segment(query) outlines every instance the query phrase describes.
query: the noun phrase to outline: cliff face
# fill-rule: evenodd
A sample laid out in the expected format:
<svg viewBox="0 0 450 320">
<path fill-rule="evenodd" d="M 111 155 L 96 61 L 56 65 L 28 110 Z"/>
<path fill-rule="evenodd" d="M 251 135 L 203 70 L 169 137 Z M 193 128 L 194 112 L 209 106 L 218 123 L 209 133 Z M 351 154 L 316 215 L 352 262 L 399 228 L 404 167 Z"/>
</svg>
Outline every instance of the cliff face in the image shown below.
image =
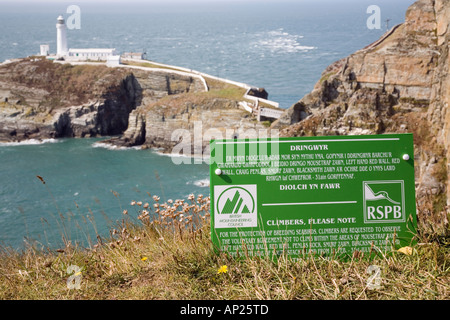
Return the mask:
<svg viewBox="0 0 450 320">
<path fill-rule="evenodd" d="M 417 197 L 420 205 L 424 205 L 427 199 L 432 198 L 436 210 L 443 210 L 447 200 L 450 196 L 448 161 L 450 154 L 450 115 L 448 108 L 450 87 L 448 74 L 449 58 L 448 54 L 450 11 L 450 2 L 446 0 L 419 0 L 407 9 L 405 22 L 384 35 L 380 40 L 329 66 L 324 71 L 320 80 L 311 92 L 287 110 L 283 116 L 273 124 L 273 128 L 280 128 L 282 136 L 339 135 L 363 134 L 402 133 L 410 132 L 414 134 L 415 148 Z"/>
<path fill-rule="evenodd" d="M 126 146 L 143 145 L 147 147 L 161 148 L 165 152 L 181 153 L 185 155 L 209 155 L 209 140 L 215 138 L 230 138 L 234 135 L 257 138 L 260 130 L 268 131 L 264 123 L 258 122 L 256 118 L 239 106 L 239 101 L 232 98 L 226 98 L 214 92 L 196 92 L 175 96 L 169 96 L 147 105 L 140 106 L 130 114 L 129 126 L 122 136 L 104 142 L 120 146 Z"/>
</svg>

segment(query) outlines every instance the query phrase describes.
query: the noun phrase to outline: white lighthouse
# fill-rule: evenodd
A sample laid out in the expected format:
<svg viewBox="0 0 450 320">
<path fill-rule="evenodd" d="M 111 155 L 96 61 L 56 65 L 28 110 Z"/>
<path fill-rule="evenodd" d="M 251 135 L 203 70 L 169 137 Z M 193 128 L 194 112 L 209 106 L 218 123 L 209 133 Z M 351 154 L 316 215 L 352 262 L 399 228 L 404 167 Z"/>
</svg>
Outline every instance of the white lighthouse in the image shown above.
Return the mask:
<svg viewBox="0 0 450 320">
<path fill-rule="evenodd" d="M 57 18 L 57 25 L 56 23 L 57 33 L 57 55 L 60 56 L 64 56 L 67 54 L 68 50 L 67 46 L 66 27 L 64 19 L 61 15 Z"/>
</svg>

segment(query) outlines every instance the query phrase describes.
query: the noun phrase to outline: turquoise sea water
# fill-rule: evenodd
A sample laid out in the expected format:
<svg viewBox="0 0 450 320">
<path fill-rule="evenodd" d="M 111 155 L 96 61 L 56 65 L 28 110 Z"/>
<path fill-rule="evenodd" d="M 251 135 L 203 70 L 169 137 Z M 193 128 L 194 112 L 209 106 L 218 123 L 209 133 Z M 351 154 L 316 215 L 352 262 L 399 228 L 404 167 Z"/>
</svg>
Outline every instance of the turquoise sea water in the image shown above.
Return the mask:
<svg viewBox="0 0 450 320">
<path fill-rule="evenodd" d="M 68 46 L 74 48 L 113 47 L 120 51 L 146 51 L 150 60 L 176 65 L 265 88 L 269 93 L 269 98 L 279 102 L 284 109 L 289 107 L 312 89 L 325 67 L 378 39 L 385 31 L 385 19 L 392 26 L 403 21 L 405 12 L 413 0 L 335 0 L 301 0 L 297 1 L 216 1 L 198 2 L 185 1 L 161 3 L 145 2 L 121 2 L 105 5 L 95 1 L 81 3 L 81 29 L 68 30 Z M 202 184 L 209 178 L 207 165 L 174 165 L 170 158 L 148 150 L 111 150 L 92 146 L 98 139 L 65 139 L 43 144 L 0 145 L 0 243 L 18 248 L 23 247 L 24 237 L 36 239 L 46 246 L 59 246 L 63 231 L 72 241 L 86 241 L 87 235 L 95 236 L 95 227 L 100 234 L 107 234 L 109 220 L 121 219 L 123 209 L 135 210 L 129 205 L 132 200 L 146 200 L 148 192 L 166 199 L 186 198 L 190 193 L 208 195 L 210 189 Z M 0 3 L 0 61 L 37 54 L 40 44 L 49 44 L 52 53 L 56 50 L 56 17 L 61 13 L 67 18 L 66 8 L 72 3 L 67 0 L 49 4 L 35 2 L 25 5 Z M 382 28 L 371 30 L 366 27 L 368 5 L 377 5 L 381 8 Z M 45 180 L 45 185 L 38 179 L 37 174 Z"/>
<path fill-rule="evenodd" d="M 164 201 L 171 199 L 187 199 L 190 193 L 209 195 L 208 181 L 209 175 L 207 164 L 174 164 L 169 157 L 150 150 L 127 149 L 123 150 L 111 150 L 96 146 L 97 139 L 63 139 L 42 144 L 5 146 L 0 146 L 0 158 L 2 163 L 0 169 L 0 197 L 2 206 L 0 208 L 0 242 L 19 245 L 25 236 L 37 240 L 44 245 L 60 245 L 63 234 L 70 240 L 87 240 L 88 234 L 95 239 L 96 231 L 100 234 L 106 234 L 112 223 L 123 218 L 122 210 L 129 210 L 129 215 L 137 216 L 135 207 L 131 206 L 130 201 L 152 202 L 150 196 L 157 195 Z M 37 176 L 44 180 L 44 184 Z"/>
</svg>

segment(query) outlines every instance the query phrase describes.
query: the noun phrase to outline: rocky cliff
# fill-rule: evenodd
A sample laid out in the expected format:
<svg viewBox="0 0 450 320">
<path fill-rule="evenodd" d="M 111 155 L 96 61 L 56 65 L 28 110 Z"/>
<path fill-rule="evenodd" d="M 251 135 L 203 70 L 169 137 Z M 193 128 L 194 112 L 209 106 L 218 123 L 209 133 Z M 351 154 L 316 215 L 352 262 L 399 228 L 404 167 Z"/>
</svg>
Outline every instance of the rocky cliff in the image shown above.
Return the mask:
<svg viewBox="0 0 450 320">
<path fill-rule="evenodd" d="M 450 2 L 446 0 L 419 0 L 408 8 L 404 23 L 395 27 L 380 39 L 355 53 L 332 64 L 326 68 L 312 91 L 287 110 L 271 127 L 281 129 L 281 136 L 339 135 L 362 134 L 403 133 L 410 132 L 414 133 L 415 149 L 417 198 L 421 208 L 432 203 L 436 211 L 444 211 L 447 201 L 450 205 L 450 194 L 448 162 L 450 149 L 450 113 L 448 109 L 450 84 L 448 75 L 449 57 L 449 42 Z"/>
<path fill-rule="evenodd" d="M 111 142 L 127 146 L 144 144 L 147 140 L 148 145 L 161 144 L 165 141 L 170 143 L 170 131 L 184 126 L 183 121 L 189 126 L 189 119 L 196 119 L 196 113 L 204 104 L 207 110 L 223 108 L 227 109 L 234 103 L 233 99 L 212 100 L 207 95 L 200 105 L 187 107 L 183 105 L 180 115 L 171 114 L 162 104 L 154 105 L 159 101 L 168 104 L 174 96 L 179 99 L 185 95 L 206 92 L 205 84 L 199 78 L 178 72 L 154 69 L 150 71 L 143 68 L 110 68 L 103 66 L 88 64 L 75 65 L 55 63 L 41 57 L 24 58 L 0 65 L 0 141 L 17 141 L 33 138 L 37 139 L 67 137 L 87 137 L 126 134 L 123 139 L 116 139 Z M 152 112 L 146 117 L 141 109 L 150 110 L 147 106 L 152 106 Z M 211 122 L 213 113 L 210 120 L 205 112 L 202 118 L 207 122 Z M 238 108 L 235 103 L 232 108 Z M 166 121 L 160 122 L 166 116 Z"/>
</svg>

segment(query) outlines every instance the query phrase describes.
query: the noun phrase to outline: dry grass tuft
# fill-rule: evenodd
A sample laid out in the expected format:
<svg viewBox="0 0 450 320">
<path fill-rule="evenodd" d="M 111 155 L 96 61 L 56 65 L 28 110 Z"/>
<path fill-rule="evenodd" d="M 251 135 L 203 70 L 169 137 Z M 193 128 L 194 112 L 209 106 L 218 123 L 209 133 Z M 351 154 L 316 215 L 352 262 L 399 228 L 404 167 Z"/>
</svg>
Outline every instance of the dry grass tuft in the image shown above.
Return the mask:
<svg viewBox="0 0 450 320">
<path fill-rule="evenodd" d="M 98 239 L 98 243 L 90 250 L 82 249 L 66 241 L 66 247 L 59 250 L 39 250 L 31 247 L 21 252 L 2 247 L 0 254 L 0 299 L 98 299 L 102 300 L 119 299 L 279 299 L 283 300 L 304 299 L 450 299 L 450 252 L 448 232 L 440 237 L 432 237 L 429 229 L 419 228 L 419 244 L 406 254 L 397 251 L 371 258 L 354 256 L 348 260 L 308 255 L 295 262 L 282 256 L 277 261 L 269 258 L 247 257 L 234 259 L 224 252 L 218 253 L 213 250 L 210 236 L 209 197 L 191 195 L 185 200 L 169 200 L 162 204 L 159 197 L 152 196 L 150 201 L 132 201 L 134 212 L 123 210 L 123 219 L 112 228 L 108 239 Z M 80 289 L 69 288 L 67 281 L 79 278 Z M 67 274 L 69 266 L 77 266 L 79 271 L 75 274 Z"/>
</svg>

